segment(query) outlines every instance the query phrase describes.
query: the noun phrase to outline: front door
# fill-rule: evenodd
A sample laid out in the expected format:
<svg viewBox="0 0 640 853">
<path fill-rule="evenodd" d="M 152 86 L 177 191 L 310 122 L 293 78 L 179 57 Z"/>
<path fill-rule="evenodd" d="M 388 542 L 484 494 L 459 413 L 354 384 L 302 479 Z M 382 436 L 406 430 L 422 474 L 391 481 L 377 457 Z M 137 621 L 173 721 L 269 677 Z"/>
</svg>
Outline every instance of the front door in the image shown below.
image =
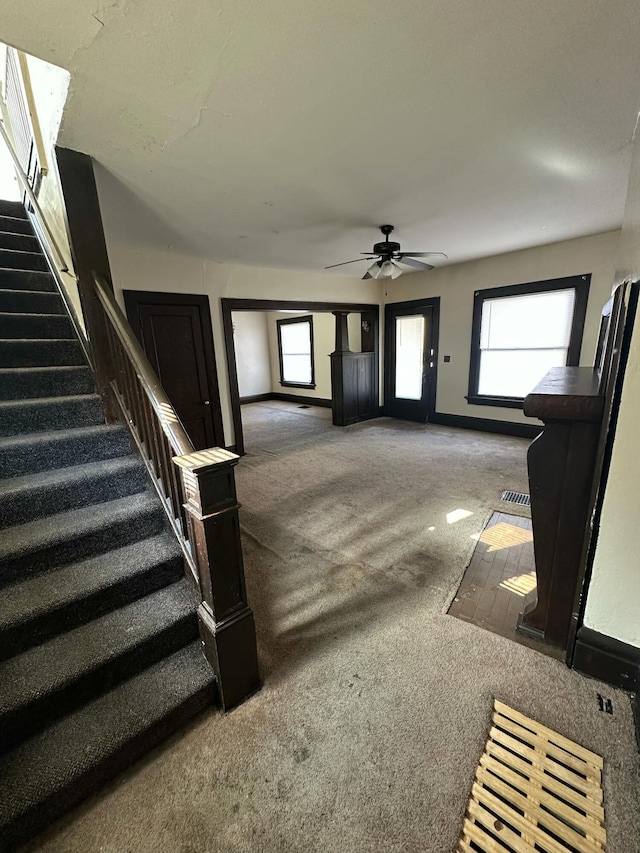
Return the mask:
<svg viewBox="0 0 640 853">
<path fill-rule="evenodd" d="M 437 362 L 436 348 L 435 307 L 432 299 L 415 302 L 390 304 L 386 306 L 385 317 L 386 340 L 385 371 L 385 413 L 392 417 L 426 423 L 435 409 L 435 366 Z"/>
<path fill-rule="evenodd" d="M 139 339 L 150 362 L 194 445 L 197 450 L 215 446 L 224 446 L 224 440 L 208 297 L 196 295 L 137 291 L 124 291 L 125 304 L 130 324 Z"/>
</svg>

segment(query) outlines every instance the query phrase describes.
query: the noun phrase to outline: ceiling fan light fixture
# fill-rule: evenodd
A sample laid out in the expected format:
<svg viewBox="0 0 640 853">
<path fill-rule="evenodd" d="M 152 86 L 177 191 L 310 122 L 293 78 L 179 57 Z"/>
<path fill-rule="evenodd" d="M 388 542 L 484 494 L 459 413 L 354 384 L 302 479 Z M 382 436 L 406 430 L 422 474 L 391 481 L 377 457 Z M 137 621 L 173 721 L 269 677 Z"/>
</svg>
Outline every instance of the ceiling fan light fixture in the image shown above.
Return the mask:
<svg viewBox="0 0 640 853">
<path fill-rule="evenodd" d="M 372 265 L 367 271 L 372 278 L 377 279 L 383 276 L 381 269 L 381 262 L 376 260 Z"/>
<path fill-rule="evenodd" d="M 393 280 L 397 278 L 404 273 L 401 267 L 394 263 L 393 264 L 393 271 L 390 276 Z"/>
<path fill-rule="evenodd" d="M 387 277 L 391 277 L 394 271 L 395 267 L 392 261 L 387 259 L 388 260 L 383 261 L 380 268 L 381 276 L 386 278 Z"/>
</svg>

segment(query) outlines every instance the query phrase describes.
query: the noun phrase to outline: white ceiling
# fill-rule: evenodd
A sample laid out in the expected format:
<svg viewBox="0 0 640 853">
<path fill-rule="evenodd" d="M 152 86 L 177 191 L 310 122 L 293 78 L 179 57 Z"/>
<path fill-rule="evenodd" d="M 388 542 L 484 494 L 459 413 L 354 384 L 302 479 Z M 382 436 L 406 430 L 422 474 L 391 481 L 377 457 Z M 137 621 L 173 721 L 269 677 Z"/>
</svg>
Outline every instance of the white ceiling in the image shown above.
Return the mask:
<svg viewBox="0 0 640 853">
<path fill-rule="evenodd" d="M 92 0 L 66 0 L 54 3 L 26 0 L 2 10 L 0 38 L 71 71 L 71 89 L 59 143 L 91 154 L 104 166 L 103 183 L 122 199 L 121 236 L 148 241 L 213 258 L 279 268 L 314 269 L 356 257 L 378 239 L 377 224 L 394 223 L 404 249 L 446 251 L 451 263 L 620 227 L 630 162 L 630 144 L 640 103 L 640 12 L 637 3 L 620 0 L 320 0 Z M 358 273 L 358 264 L 338 271 Z"/>
</svg>

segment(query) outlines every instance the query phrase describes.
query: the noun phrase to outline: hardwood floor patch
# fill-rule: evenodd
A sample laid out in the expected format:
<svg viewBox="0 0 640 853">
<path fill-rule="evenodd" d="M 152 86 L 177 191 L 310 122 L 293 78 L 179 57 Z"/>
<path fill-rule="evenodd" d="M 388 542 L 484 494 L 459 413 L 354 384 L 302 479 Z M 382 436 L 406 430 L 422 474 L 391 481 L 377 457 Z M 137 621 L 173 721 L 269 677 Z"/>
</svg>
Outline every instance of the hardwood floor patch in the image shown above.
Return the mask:
<svg viewBox="0 0 640 853">
<path fill-rule="evenodd" d="M 478 767 L 456 853 L 537 853 L 603 853 L 606 842 L 601 776 L 603 768 L 602 757 L 495 699 L 491 733 Z"/>
</svg>

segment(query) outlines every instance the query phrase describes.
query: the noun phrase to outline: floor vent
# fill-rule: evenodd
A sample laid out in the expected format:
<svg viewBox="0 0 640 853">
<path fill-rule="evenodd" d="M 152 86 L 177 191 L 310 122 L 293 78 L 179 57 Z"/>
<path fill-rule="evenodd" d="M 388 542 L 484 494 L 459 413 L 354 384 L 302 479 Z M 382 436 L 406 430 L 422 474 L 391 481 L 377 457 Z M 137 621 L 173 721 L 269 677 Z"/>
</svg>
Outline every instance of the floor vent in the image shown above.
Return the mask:
<svg viewBox="0 0 640 853">
<path fill-rule="evenodd" d="M 605 850 L 606 836 L 601 778 L 603 761 L 601 757 L 561 735 L 495 700 L 490 735 L 478 767 L 456 853 L 526 851 L 532 853 L 539 850 L 578 853 L 594 853 Z"/>
<path fill-rule="evenodd" d="M 522 493 L 518 493 L 513 491 L 503 491 L 501 498 L 502 501 L 529 507 L 531 504 L 530 495 Z"/>
</svg>

